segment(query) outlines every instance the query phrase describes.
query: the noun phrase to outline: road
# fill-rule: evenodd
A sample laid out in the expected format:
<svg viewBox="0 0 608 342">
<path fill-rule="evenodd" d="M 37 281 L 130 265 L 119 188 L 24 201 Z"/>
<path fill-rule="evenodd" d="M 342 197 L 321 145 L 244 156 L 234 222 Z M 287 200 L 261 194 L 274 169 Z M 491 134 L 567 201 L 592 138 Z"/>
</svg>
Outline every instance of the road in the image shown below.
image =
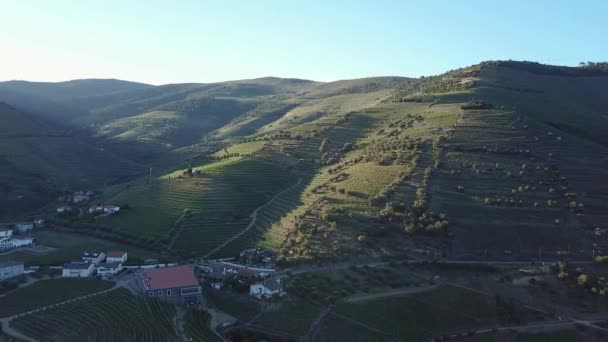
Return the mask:
<svg viewBox="0 0 608 342">
<path fill-rule="evenodd" d="M 297 182 L 293 185 L 283 190 L 270 199 L 267 203 L 255 209 L 250 215 L 251 220 L 249 224 L 241 231 L 206 254 L 205 254 L 203 258 L 206 259 L 233 241 L 240 237 L 254 227 L 257 221 L 257 215 L 260 210 L 268 206 L 274 202 L 277 198 L 286 192 L 296 187 L 301 184 L 303 178 L 299 178 Z"/>
<path fill-rule="evenodd" d="M 283 273 L 299 274 L 325 271 L 330 270 L 338 270 L 347 269 L 351 267 L 377 267 L 386 266 L 392 263 L 396 263 L 414 265 L 430 264 L 434 263 L 452 265 L 473 265 L 484 266 L 484 265 L 501 267 L 518 266 L 538 266 L 538 263 L 533 264 L 529 261 L 500 261 L 460 260 L 441 260 L 437 261 L 421 260 L 415 260 L 408 259 L 404 260 L 381 261 L 373 262 L 360 262 L 362 263 L 350 262 L 340 263 L 321 266 L 303 266 L 284 270 Z M 575 261 L 565 261 L 571 265 L 590 265 L 595 263 L 593 261 L 583 260 L 577 260 Z M 547 261 L 543 264 L 550 264 L 559 261 Z"/>
</svg>

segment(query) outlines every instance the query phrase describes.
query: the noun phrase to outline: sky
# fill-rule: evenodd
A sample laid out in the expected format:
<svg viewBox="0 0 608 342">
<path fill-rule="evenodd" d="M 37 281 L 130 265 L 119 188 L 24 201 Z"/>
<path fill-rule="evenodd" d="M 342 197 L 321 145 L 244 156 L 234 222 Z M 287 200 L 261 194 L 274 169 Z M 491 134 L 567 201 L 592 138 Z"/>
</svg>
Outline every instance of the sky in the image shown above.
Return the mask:
<svg viewBox="0 0 608 342">
<path fill-rule="evenodd" d="M 402 1 L 372 0 L 368 1 L 314 0 L 220 1 L 68 0 L 39 1 L 0 0 L 0 80 L 60 81 L 83 78 L 116 78 L 155 84 L 190 82 L 212 82 L 269 76 L 302 78 L 320 81 L 391 75 L 415 77 L 433 75 L 486 60 L 510 59 L 529 60 L 561 65 L 576 65 L 582 61 L 603 61 L 608 59 L 608 19 L 608 1 L 515 0 L 505 1 L 450 0 Z"/>
</svg>

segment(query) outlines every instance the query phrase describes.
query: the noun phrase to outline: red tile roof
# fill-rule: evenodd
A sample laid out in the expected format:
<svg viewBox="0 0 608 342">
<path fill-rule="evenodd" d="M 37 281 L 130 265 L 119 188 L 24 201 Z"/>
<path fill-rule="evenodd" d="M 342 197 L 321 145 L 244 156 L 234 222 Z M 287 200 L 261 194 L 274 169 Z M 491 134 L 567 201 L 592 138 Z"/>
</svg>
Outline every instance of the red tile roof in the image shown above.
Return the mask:
<svg viewBox="0 0 608 342">
<path fill-rule="evenodd" d="M 192 268 L 188 266 L 178 266 L 176 267 L 171 267 L 154 269 L 142 271 L 140 274 L 144 283 L 146 290 L 155 290 L 175 288 L 197 286 L 199 285 L 198 279 L 195 276 Z"/>
<path fill-rule="evenodd" d="M 106 257 L 115 258 L 119 258 L 123 257 L 123 255 L 127 252 L 121 251 L 110 251 L 106 253 Z"/>
</svg>

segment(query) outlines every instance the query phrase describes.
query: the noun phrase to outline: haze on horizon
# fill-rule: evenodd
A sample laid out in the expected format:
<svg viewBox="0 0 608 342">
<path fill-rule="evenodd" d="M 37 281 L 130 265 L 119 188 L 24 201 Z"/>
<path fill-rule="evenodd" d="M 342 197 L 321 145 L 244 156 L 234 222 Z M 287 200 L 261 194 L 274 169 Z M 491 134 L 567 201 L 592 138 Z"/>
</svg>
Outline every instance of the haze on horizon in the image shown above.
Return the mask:
<svg viewBox="0 0 608 342">
<path fill-rule="evenodd" d="M 574 65 L 587 60 L 604 60 L 608 53 L 608 46 L 603 44 L 606 27 L 604 15 L 608 10 L 608 3 L 601 1 L 551 1 L 492 3 L 474 0 L 463 3 L 444 1 L 411 1 L 406 4 L 387 1 L 332 2 L 312 1 L 305 4 L 270 1 L 263 6 L 242 1 L 216 3 L 153 1 L 144 3 L 115 1 L 97 2 L 49 1 L 5 2 L 0 5 L 2 9 L 0 39 L 3 43 L 3 51 L 0 55 L 0 80 L 60 81 L 83 78 L 115 78 L 154 84 L 193 82 L 212 82 L 270 76 L 300 78 L 321 81 L 388 75 L 411 76 L 431 75 L 486 60 L 508 59 L 529 60 L 562 65 Z"/>
</svg>

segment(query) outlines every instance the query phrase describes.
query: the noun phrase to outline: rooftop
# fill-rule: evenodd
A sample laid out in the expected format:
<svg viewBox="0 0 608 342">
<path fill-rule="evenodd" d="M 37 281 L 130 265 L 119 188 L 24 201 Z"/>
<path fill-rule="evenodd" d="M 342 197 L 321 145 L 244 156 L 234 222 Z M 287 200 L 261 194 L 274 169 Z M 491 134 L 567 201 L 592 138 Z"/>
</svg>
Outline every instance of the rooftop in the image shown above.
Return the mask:
<svg viewBox="0 0 608 342">
<path fill-rule="evenodd" d="M 111 262 L 109 263 L 102 263 L 98 266 L 101 267 L 112 269 L 119 268 L 121 264 L 118 262 Z"/>
<path fill-rule="evenodd" d="M 146 290 L 154 290 L 176 288 L 183 287 L 198 286 L 199 284 L 198 280 L 195 276 L 192 268 L 188 266 L 178 266 L 176 267 L 159 268 L 155 269 L 147 270 L 140 272 L 140 276 L 144 283 Z"/>
<path fill-rule="evenodd" d="M 110 251 L 106 253 L 106 257 L 111 258 L 119 258 L 123 257 L 126 252 L 124 251 Z"/>
<path fill-rule="evenodd" d="M 81 270 L 88 269 L 93 264 L 85 262 L 81 262 L 75 261 L 76 262 L 65 263 L 63 267 L 65 269 L 70 269 Z"/>
</svg>

